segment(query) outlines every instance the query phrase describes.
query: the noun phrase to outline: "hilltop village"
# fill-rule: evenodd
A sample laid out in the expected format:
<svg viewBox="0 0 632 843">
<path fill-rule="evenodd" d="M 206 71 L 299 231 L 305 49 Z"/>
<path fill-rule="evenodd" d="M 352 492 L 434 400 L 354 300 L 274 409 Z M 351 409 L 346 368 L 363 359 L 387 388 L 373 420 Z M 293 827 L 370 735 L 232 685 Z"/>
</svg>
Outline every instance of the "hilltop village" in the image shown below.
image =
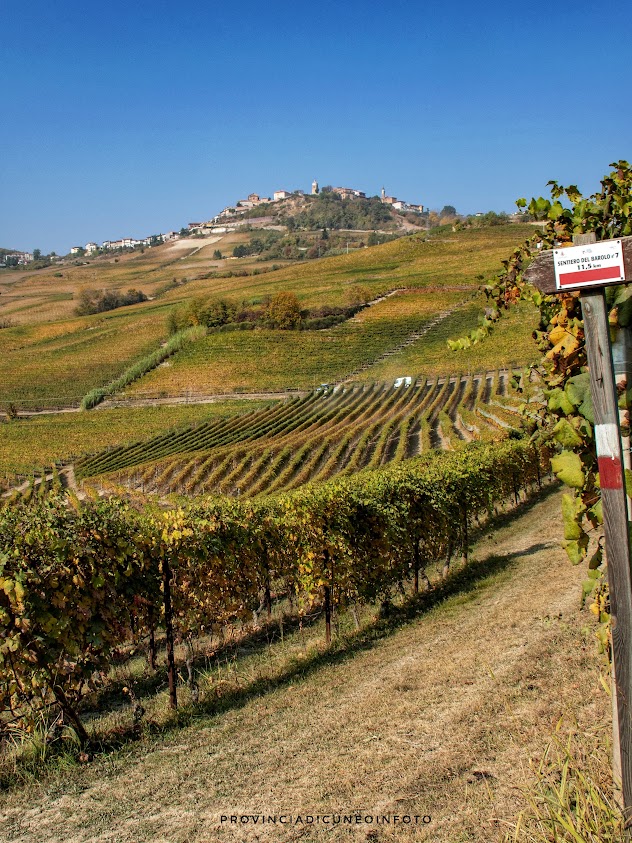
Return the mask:
<svg viewBox="0 0 632 843">
<path fill-rule="evenodd" d="M 191 222 L 188 226 L 191 231 L 197 231 L 212 228 L 216 225 L 230 221 L 236 221 L 247 212 L 255 208 L 285 201 L 293 198 L 306 196 L 305 190 L 297 189 L 292 192 L 282 189 L 274 192 L 272 197 L 262 197 L 256 193 L 249 194 L 247 198 L 238 200 L 235 205 L 226 207 L 208 222 Z M 388 195 L 382 186 L 380 199 L 383 204 L 391 206 L 394 210 L 405 212 L 424 213 L 424 205 L 411 203 Z M 337 196 L 342 200 L 367 199 L 367 193 L 358 189 L 346 187 L 332 187 L 328 186 L 322 188 L 322 192 L 329 192 Z M 311 196 L 318 196 L 321 192 L 318 182 L 314 180 L 311 186 Z"/>
<path fill-rule="evenodd" d="M 257 208 L 261 210 L 261 217 L 267 217 L 276 216 L 284 204 L 291 205 L 292 201 L 327 193 L 334 194 L 342 200 L 365 200 L 369 198 L 365 192 L 355 188 L 326 186 L 321 189 L 318 182 L 313 180 L 309 194 L 300 189 L 289 191 L 282 189 L 275 191 L 271 197 L 265 197 L 253 192 L 244 198 L 225 208 L 207 221 L 190 222 L 178 231 L 174 230 L 141 238 L 125 237 L 114 240 L 108 239 L 99 244 L 91 241 L 82 246 L 77 245 L 72 247 L 69 253 L 71 257 L 92 256 L 107 252 L 149 247 L 195 234 L 222 233 L 260 221 L 260 217 L 254 217 L 251 212 Z M 383 186 L 379 198 L 382 203 L 395 211 L 423 215 L 427 211 L 422 204 L 409 202 L 387 194 Z M 33 261 L 32 253 L 16 253 L 10 257 L 15 259 L 15 263 L 22 265 Z"/>
</svg>

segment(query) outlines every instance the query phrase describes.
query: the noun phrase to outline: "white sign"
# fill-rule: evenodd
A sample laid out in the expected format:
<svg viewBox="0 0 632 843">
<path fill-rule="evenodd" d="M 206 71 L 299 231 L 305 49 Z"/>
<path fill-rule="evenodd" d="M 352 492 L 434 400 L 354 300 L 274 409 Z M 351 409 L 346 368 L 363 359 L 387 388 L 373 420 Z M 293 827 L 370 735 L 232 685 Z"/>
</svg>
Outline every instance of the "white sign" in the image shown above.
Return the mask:
<svg viewBox="0 0 632 843">
<path fill-rule="evenodd" d="M 572 290 L 587 287 L 599 287 L 625 281 L 622 241 L 618 239 L 598 242 L 586 245 L 563 248 L 553 250 L 556 285 L 558 290 L 567 289 Z"/>
</svg>

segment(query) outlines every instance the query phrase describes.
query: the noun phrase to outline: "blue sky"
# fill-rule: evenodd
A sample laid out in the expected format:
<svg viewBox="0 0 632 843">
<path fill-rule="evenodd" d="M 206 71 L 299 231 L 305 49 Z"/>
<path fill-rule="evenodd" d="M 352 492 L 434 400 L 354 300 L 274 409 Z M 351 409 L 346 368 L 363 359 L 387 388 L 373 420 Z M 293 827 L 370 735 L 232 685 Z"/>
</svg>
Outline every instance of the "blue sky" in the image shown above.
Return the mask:
<svg viewBox="0 0 632 843">
<path fill-rule="evenodd" d="M 593 193 L 611 161 L 632 157 L 632 107 L 629 84 L 631 6 L 581 1 L 541 6 L 510 2 L 432 4 L 399 0 L 303 3 L 223 3 L 107 2 L 0 0 L 0 104 L 0 247 L 66 253 L 72 245 L 124 236 L 145 236 L 207 218 L 252 191 L 267 195 L 277 189 L 309 189 L 311 182 L 355 187 L 376 195 L 384 184 L 389 193 L 436 209 L 450 203 L 462 212 L 512 210 L 516 197 L 543 194 L 551 177 Z"/>
</svg>

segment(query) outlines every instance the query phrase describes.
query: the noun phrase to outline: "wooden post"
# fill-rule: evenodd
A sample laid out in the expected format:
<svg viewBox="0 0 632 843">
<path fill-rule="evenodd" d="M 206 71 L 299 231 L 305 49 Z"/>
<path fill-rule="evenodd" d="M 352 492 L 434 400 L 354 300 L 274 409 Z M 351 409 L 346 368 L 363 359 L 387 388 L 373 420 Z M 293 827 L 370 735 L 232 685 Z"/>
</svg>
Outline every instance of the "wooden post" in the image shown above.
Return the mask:
<svg viewBox="0 0 632 843">
<path fill-rule="evenodd" d="M 581 301 L 595 422 L 595 432 L 602 498 L 606 555 L 610 596 L 614 687 L 617 715 L 613 723 L 615 749 L 618 744 L 626 833 L 628 839 L 632 824 L 632 578 L 627 509 L 617 394 L 609 333 L 608 313 L 603 289 L 581 291 Z M 595 234 L 574 237 L 575 246 L 595 242 Z M 618 766 L 615 758 L 614 769 Z"/>
<path fill-rule="evenodd" d="M 618 395 L 621 390 L 627 391 L 632 384 L 632 332 L 630 328 L 619 328 L 612 345 L 615 379 Z M 616 784 L 615 798 L 619 804 L 623 806 L 623 801 L 620 782 L 622 777 L 620 752 L 616 680 L 614 660 L 611 665 L 611 685 L 613 729 L 613 778 Z M 623 458 L 623 465 L 626 470 L 632 469 L 632 463 L 630 451 L 630 438 L 628 430 L 628 436 L 622 436 Z M 626 405 L 625 410 L 619 410 L 619 419 L 622 426 L 629 427 L 629 411 Z M 628 520 L 632 515 L 632 500 L 628 494 L 627 498 L 628 512 Z M 625 413 L 625 425 L 622 417 Z"/>
<path fill-rule="evenodd" d="M 331 642 L 331 591 L 329 586 L 325 584 L 324 589 L 325 618 L 326 627 L 325 634 L 325 641 L 328 646 Z"/>
<path fill-rule="evenodd" d="M 171 589 L 171 570 L 168 562 L 165 558 L 163 561 L 163 594 L 165 617 L 166 649 L 167 653 L 168 682 L 169 692 L 169 705 L 171 709 L 177 709 L 177 703 L 176 676 L 174 650 L 173 621 L 172 614 Z"/>
</svg>

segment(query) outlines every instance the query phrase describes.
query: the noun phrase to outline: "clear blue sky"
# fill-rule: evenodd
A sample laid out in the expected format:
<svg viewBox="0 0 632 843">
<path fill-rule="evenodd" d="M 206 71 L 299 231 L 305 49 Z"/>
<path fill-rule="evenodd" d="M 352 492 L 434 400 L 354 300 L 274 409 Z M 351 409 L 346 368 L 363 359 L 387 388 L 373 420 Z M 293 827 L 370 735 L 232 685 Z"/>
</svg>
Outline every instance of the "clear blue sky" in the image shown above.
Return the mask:
<svg viewBox="0 0 632 843">
<path fill-rule="evenodd" d="M 375 195 L 384 184 L 389 193 L 436 209 L 451 203 L 461 212 L 512 210 L 516 197 L 543 194 L 551 177 L 593 192 L 613 159 L 631 158 L 632 118 L 630 83 L 632 7 L 627 3 L 536 4 L 510 1 L 431 3 L 410 0 L 238 3 L 101 2 L 0 0 L 0 246 L 66 253 L 72 245 L 124 236 L 145 236 L 209 217 L 251 191 L 267 195 L 277 189 L 309 189 L 311 181 L 356 187 Z"/>
</svg>

